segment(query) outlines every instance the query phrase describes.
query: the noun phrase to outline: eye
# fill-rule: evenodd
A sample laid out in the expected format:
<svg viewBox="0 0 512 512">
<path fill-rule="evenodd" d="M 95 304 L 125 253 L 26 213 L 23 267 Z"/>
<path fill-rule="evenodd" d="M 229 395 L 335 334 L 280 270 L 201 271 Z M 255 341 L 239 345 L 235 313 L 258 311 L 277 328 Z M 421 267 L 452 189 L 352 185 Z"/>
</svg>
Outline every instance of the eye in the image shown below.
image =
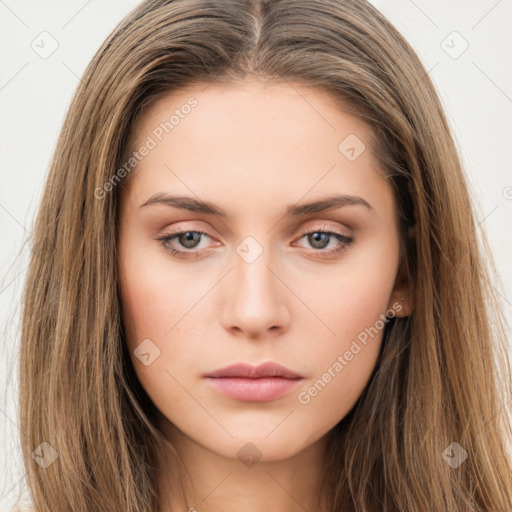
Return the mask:
<svg viewBox="0 0 512 512">
<path fill-rule="evenodd" d="M 299 238 L 299 240 L 307 237 L 307 241 L 310 246 L 317 250 L 313 252 L 330 255 L 339 253 L 347 249 L 348 246 L 353 242 L 353 238 L 337 232 L 330 231 L 323 229 L 316 229 L 316 230 L 305 233 Z M 330 242 L 334 242 L 334 246 L 326 250 L 325 249 L 329 244 Z"/>
<path fill-rule="evenodd" d="M 198 243 L 204 235 L 209 237 L 206 232 L 199 230 L 190 230 L 186 231 L 177 232 L 171 235 L 165 235 L 157 239 L 165 249 L 171 252 L 171 254 L 182 257 L 193 257 L 197 254 L 193 250 L 197 249 Z M 178 243 L 187 250 L 182 250 L 170 244 L 175 239 L 177 239 Z"/>
<path fill-rule="evenodd" d="M 197 257 L 201 249 L 199 245 L 204 236 L 211 238 L 206 232 L 199 230 L 188 230 L 162 236 L 157 239 L 165 249 L 175 256 L 183 258 L 192 258 Z M 315 252 L 324 255 L 333 255 L 344 251 L 353 242 L 353 238 L 337 232 L 330 231 L 323 229 L 318 229 L 304 233 L 299 239 L 300 240 L 306 237 L 308 242 Z M 330 242 L 334 242 L 334 246 L 328 249 L 324 249 L 329 246 Z M 179 245 L 179 248 L 172 244 L 175 239 Z"/>
</svg>

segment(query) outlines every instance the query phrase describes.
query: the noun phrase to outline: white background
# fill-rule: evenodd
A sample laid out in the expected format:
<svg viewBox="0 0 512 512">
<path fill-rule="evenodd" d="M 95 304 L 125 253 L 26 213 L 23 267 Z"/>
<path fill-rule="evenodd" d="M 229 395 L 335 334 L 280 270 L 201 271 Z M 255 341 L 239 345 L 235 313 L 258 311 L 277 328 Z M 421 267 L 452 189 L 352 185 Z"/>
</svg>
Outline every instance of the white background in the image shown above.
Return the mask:
<svg viewBox="0 0 512 512">
<path fill-rule="evenodd" d="M 10 511 L 15 498 L 25 487 L 19 453 L 19 431 L 16 411 L 19 296 L 28 262 L 28 247 L 16 258 L 26 237 L 31 229 L 58 134 L 73 93 L 86 66 L 99 46 L 114 27 L 139 1 L 133 0 L 111 0 L 107 3 L 96 0 L 39 1 L 0 0 L 0 234 L 0 330 L 2 334 L 0 350 L 0 511 Z M 512 317 L 512 273 L 510 263 L 512 248 L 512 174 L 511 170 L 512 122 L 512 90 L 511 41 L 512 2 L 508 0 L 428 0 L 373 0 L 374 4 L 394 23 L 416 50 L 437 87 L 446 111 L 463 160 L 478 210 L 479 228 L 487 231 L 501 279 L 495 286 L 500 294 L 509 323 Z M 58 49 L 45 60 L 30 47 L 45 30 L 58 42 Z M 464 39 L 469 46 L 458 58 L 451 58 L 463 49 Z"/>
</svg>

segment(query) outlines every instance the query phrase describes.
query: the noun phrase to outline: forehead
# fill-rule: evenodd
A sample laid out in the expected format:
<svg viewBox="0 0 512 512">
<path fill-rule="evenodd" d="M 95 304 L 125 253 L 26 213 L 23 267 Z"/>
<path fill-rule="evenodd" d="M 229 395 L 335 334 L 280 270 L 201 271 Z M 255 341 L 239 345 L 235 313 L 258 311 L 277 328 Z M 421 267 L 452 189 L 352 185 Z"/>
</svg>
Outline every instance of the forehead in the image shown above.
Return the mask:
<svg viewBox="0 0 512 512">
<path fill-rule="evenodd" d="M 149 135 L 159 143 L 166 139 L 179 137 L 180 133 L 186 138 L 191 132 L 185 128 L 193 124 L 194 139 L 207 149 L 211 144 L 236 146 L 241 150 L 264 145 L 269 149 L 276 144 L 301 142 L 306 140 L 325 139 L 325 145 L 335 143 L 344 135 L 352 133 L 368 143 L 371 132 L 370 127 L 354 116 L 350 115 L 342 110 L 343 103 L 325 91 L 298 83 L 286 82 L 268 82 L 248 79 L 228 84 L 198 84 L 167 93 L 144 107 L 133 129 L 135 145 L 142 143 L 144 138 Z M 222 141 L 222 135 L 228 132 L 235 138 Z M 216 134 L 221 134 L 220 141 Z"/>
<path fill-rule="evenodd" d="M 234 197 L 250 191 L 267 205 L 272 198 L 282 198 L 290 204 L 309 194 L 324 195 L 335 191 L 360 195 L 365 189 L 371 196 L 379 195 L 383 187 L 382 173 L 372 152 L 370 128 L 359 119 L 344 112 L 332 96 L 318 89 L 295 83 L 275 83 L 247 80 L 228 85 L 200 84 L 166 94 L 143 110 L 132 132 L 130 151 L 138 151 L 144 147 L 151 148 L 138 160 L 130 182 L 136 183 L 135 192 L 141 202 L 156 192 L 176 190 L 180 192 Z"/>
</svg>

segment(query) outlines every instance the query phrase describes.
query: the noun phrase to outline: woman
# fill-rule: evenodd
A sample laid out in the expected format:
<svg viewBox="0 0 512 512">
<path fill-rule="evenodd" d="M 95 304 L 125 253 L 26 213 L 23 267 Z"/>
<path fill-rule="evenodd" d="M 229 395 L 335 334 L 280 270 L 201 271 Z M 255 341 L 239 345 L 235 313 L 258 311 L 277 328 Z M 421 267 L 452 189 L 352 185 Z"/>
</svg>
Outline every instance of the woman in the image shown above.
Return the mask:
<svg viewBox="0 0 512 512">
<path fill-rule="evenodd" d="M 329 511 L 507 511 L 512 507 L 512 466 L 507 445 L 512 430 L 506 408 L 511 390 L 502 317 L 483 262 L 468 190 L 455 145 L 434 87 L 415 53 L 393 26 L 371 5 L 362 1 L 277 0 L 273 2 L 152 0 L 143 2 L 116 27 L 87 68 L 62 129 L 34 231 L 33 253 L 25 291 L 20 369 L 22 442 L 29 484 L 36 511 L 312 510 Z"/>
</svg>

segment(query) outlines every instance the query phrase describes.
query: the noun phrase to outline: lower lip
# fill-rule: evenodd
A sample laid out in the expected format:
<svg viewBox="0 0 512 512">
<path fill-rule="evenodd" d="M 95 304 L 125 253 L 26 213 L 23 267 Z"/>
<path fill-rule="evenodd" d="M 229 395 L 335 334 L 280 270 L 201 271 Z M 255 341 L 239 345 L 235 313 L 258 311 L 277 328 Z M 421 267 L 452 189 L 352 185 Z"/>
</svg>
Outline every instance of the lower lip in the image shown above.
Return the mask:
<svg viewBox="0 0 512 512">
<path fill-rule="evenodd" d="M 302 378 L 292 379 L 278 377 L 258 378 L 248 378 L 216 377 L 218 378 L 207 377 L 208 381 L 218 390 L 229 397 L 241 400 L 259 402 L 273 400 L 285 394 L 295 387 L 298 383 L 302 381 Z"/>
</svg>

